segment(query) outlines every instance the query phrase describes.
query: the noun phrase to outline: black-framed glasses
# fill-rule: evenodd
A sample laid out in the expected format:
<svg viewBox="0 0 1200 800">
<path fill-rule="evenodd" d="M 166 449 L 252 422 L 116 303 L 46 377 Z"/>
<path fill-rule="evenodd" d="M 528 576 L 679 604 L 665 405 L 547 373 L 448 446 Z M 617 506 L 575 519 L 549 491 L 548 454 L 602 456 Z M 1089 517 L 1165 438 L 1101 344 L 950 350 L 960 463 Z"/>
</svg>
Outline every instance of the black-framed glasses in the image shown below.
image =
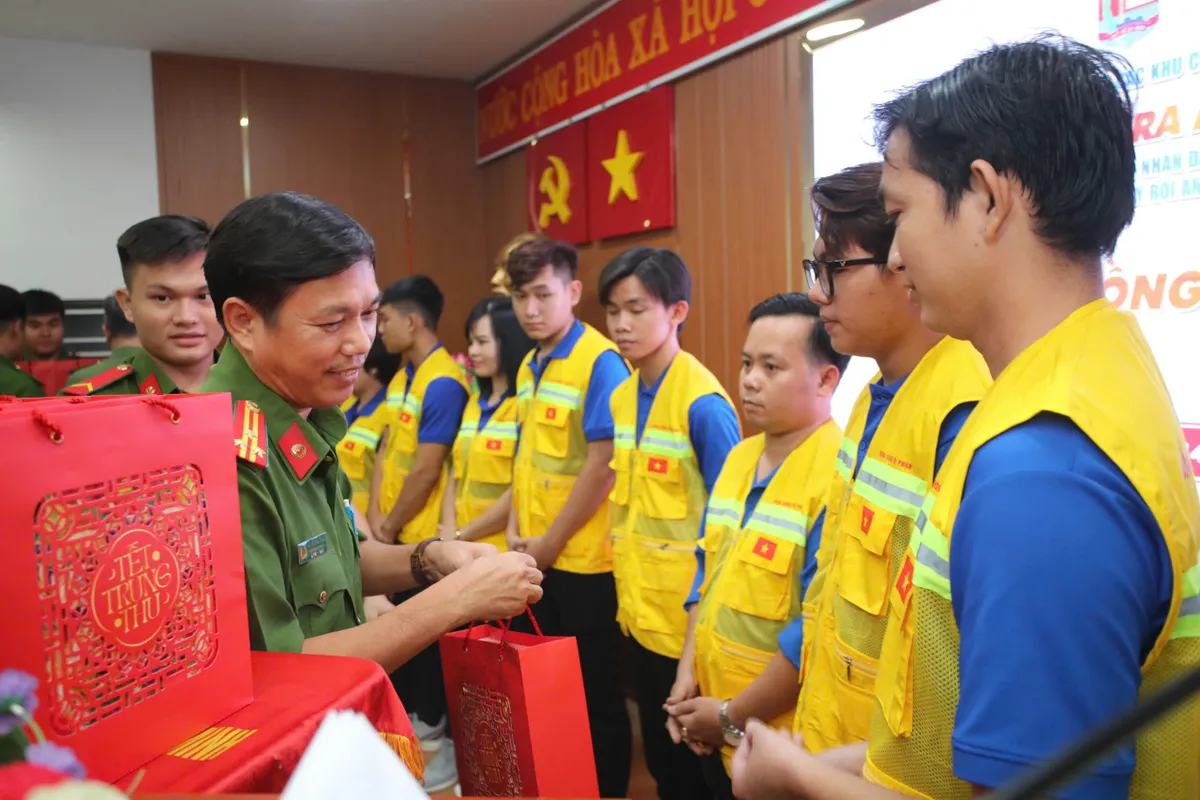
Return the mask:
<svg viewBox="0 0 1200 800">
<path fill-rule="evenodd" d="M 819 285 L 826 298 L 831 300 L 834 295 L 834 276 L 850 268 L 872 264 L 877 265 L 885 263 L 874 257 L 859 258 L 838 260 L 819 260 L 807 259 L 803 261 L 803 267 L 809 286 Z"/>
</svg>

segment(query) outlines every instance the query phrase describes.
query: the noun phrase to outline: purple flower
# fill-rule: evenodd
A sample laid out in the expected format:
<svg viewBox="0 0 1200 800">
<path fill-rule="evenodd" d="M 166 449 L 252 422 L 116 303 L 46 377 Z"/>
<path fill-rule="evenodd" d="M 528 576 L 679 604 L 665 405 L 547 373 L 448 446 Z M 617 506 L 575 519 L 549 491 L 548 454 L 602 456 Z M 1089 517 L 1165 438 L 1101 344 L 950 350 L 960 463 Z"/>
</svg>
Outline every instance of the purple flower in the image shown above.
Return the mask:
<svg viewBox="0 0 1200 800">
<path fill-rule="evenodd" d="M 5 736 L 15 728 L 23 725 L 24 721 L 11 712 L 12 705 L 20 706 L 26 714 L 32 715 L 38 704 L 38 700 L 36 696 L 37 680 L 28 674 L 11 669 L 0 672 L 0 736 Z"/>
<path fill-rule="evenodd" d="M 25 760 L 29 763 L 38 765 L 61 773 L 78 780 L 83 780 L 86 776 L 86 771 L 73 752 L 68 748 L 47 742 L 42 744 L 33 744 L 27 747 L 25 753 Z"/>
</svg>

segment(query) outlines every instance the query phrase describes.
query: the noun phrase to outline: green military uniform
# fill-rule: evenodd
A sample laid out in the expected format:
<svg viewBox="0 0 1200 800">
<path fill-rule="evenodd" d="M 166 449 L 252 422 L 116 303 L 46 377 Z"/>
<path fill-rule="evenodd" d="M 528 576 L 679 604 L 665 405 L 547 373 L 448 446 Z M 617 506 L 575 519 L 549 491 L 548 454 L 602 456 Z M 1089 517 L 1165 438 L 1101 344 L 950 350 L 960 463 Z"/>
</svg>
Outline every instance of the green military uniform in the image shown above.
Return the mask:
<svg viewBox="0 0 1200 800">
<path fill-rule="evenodd" d="M 132 348 L 120 359 L 116 359 L 115 354 L 103 363 L 108 364 L 106 368 L 79 381 L 71 382 L 61 391 L 61 395 L 84 396 L 133 395 L 137 394 L 158 395 L 176 394 L 182 392 L 142 348 Z"/>
<path fill-rule="evenodd" d="M 67 379 L 66 386 L 82 382 L 116 366 L 130 363 L 132 358 L 141 348 L 136 345 L 129 345 L 115 348 L 108 358 L 86 367 L 81 368 L 71 373 Z"/>
<path fill-rule="evenodd" d="M 229 392 L 234 400 L 234 426 L 251 641 L 252 648 L 259 650 L 299 652 L 306 638 L 351 628 L 365 620 L 357 533 L 349 503 L 351 487 L 336 458 L 335 448 L 348 429 L 340 408 L 314 409 L 305 420 L 253 373 L 242 354 L 230 342 L 202 388 L 202 392 Z"/>
<path fill-rule="evenodd" d="M 0 355 L 0 395 L 28 398 L 29 397 L 45 397 L 45 391 L 40 381 L 17 367 L 14 362 L 5 356 Z"/>
</svg>

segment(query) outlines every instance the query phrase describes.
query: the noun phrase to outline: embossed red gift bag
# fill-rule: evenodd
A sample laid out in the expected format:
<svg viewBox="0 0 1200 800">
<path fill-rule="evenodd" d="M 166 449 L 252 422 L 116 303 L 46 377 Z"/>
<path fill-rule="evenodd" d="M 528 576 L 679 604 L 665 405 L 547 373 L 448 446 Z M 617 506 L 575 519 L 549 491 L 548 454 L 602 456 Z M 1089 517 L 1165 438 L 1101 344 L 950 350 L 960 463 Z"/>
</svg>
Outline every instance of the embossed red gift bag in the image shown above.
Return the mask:
<svg viewBox="0 0 1200 800">
<path fill-rule="evenodd" d="M 0 551 L 7 607 L 0 617 L 2 664 L 32 674 L 38 681 L 36 719 L 49 738 L 73 749 L 93 778 L 112 782 L 247 704 L 252 698 L 239 509 L 229 399 L 225 395 L 107 398 L 70 403 L 7 403 L 0 413 L 1 462 Z"/>
<path fill-rule="evenodd" d="M 592 798 L 599 796 L 588 718 L 576 642 L 573 637 L 546 637 L 484 625 L 442 636 L 440 647 L 462 796 L 493 797 Z"/>
</svg>

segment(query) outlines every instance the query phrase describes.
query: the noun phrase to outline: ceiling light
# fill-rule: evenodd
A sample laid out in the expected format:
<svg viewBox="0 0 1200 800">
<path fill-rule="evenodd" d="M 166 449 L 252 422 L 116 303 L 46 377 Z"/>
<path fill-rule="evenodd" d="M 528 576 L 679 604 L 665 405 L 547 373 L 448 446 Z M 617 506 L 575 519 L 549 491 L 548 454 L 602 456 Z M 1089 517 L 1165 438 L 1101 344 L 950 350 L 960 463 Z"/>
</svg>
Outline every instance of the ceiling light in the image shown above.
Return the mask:
<svg viewBox="0 0 1200 800">
<path fill-rule="evenodd" d="M 857 30 L 864 26 L 865 22 L 861 17 L 852 19 L 840 20 L 817 26 L 806 33 L 805 38 L 811 42 L 817 42 L 844 35 Z"/>
<path fill-rule="evenodd" d="M 248 117 L 241 117 L 239 123 L 241 127 L 248 127 L 249 123 Z"/>
</svg>

